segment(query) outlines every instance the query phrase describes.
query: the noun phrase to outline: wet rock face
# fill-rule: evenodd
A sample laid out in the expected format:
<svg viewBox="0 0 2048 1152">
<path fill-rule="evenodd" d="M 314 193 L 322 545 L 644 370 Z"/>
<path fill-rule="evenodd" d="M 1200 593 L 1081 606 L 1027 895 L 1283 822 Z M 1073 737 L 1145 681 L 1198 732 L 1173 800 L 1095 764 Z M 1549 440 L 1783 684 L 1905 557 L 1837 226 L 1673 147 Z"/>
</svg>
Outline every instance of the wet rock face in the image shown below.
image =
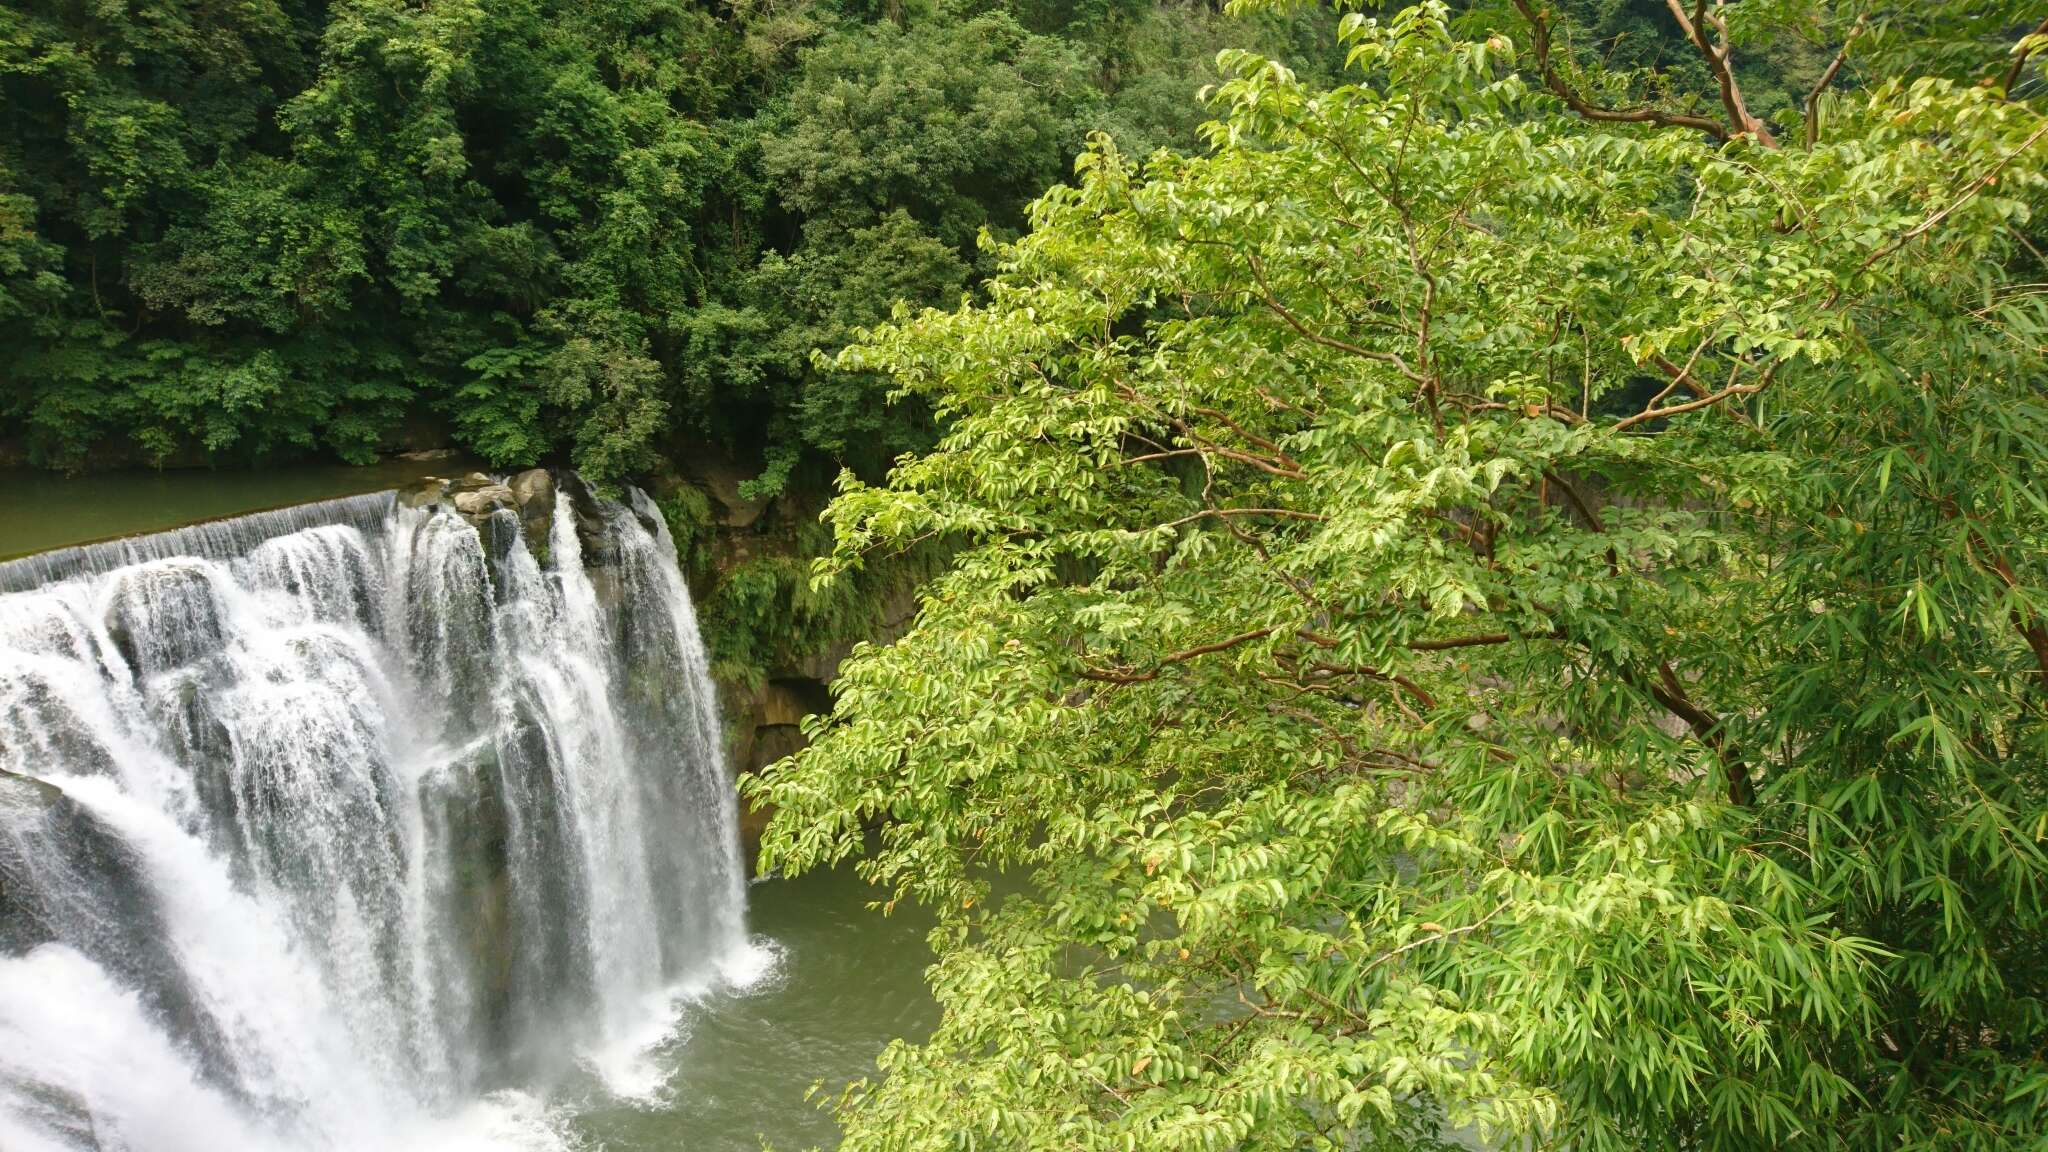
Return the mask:
<svg viewBox="0 0 2048 1152">
<path fill-rule="evenodd" d="M 114 775 L 118 768 L 112 751 L 95 737 L 89 725 L 43 671 L 31 668 L 12 669 L 0 668 L 0 730 L 13 738 L 0 738 L 0 785 L 5 783 L 10 772 Z M 4 907 L 6 879 L 0 873 L 0 907 Z"/>
<path fill-rule="evenodd" d="M 497 511 L 514 512 L 527 546 L 538 561 L 546 562 L 552 526 L 557 482 L 551 471 L 535 467 L 504 480 L 477 471 L 455 479 L 429 477 L 398 494 L 399 503 L 409 509 L 446 505 L 483 532 Z"/>
<path fill-rule="evenodd" d="M 545 563 L 547 559 L 556 499 L 556 483 L 552 474 L 544 469 L 530 469 L 511 478 L 508 487 L 514 498 L 523 533 L 530 549 L 538 560 Z"/>
<path fill-rule="evenodd" d="M 735 529 L 751 528 L 764 515 L 771 501 L 767 497 L 743 495 L 742 485 L 756 474 L 759 469 L 749 468 L 719 452 L 707 450 L 693 454 L 684 468 L 711 498 L 714 518 L 722 526 Z"/>
<path fill-rule="evenodd" d="M 565 473 L 558 479 L 562 488 L 567 494 L 575 514 L 575 528 L 586 565 L 612 566 L 616 564 L 616 547 L 606 530 L 606 512 L 599 502 L 596 493 L 575 473 Z"/>
<path fill-rule="evenodd" d="M 829 711 L 832 703 L 829 689 L 825 681 L 792 676 L 775 678 L 748 692 L 728 686 L 722 698 L 732 723 L 731 763 L 738 771 L 757 771 L 768 764 L 802 749 L 807 742 L 800 727 L 804 717 Z"/>
<path fill-rule="evenodd" d="M 186 561 L 170 561 L 136 567 L 121 574 L 109 595 L 106 622 L 109 635 L 131 670 L 147 675 L 189 664 L 222 649 L 222 607 L 206 566 Z"/>
<path fill-rule="evenodd" d="M 470 518 L 483 518 L 500 509 L 510 509 L 517 506 L 517 501 L 510 488 L 505 485 L 493 483 L 476 489 L 456 492 L 453 497 L 453 503 L 458 513 Z"/>
<path fill-rule="evenodd" d="M 518 474 L 510 479 L 507 485 L 520 509 L 527 509 L 539 505 L 552 505 L 555 491 L 555 482 L 548 470 L 535 468 Z"/>
<path fill-rule="evenodd" d="M 412 487 L 400 490 L 397 501 L 403 506 L 409 508 L 418 508 L 429 507 L 442 502 L 446 497 L 450 481 L 439 478 L 429 477 L 422 480 Z"/>
</svg>

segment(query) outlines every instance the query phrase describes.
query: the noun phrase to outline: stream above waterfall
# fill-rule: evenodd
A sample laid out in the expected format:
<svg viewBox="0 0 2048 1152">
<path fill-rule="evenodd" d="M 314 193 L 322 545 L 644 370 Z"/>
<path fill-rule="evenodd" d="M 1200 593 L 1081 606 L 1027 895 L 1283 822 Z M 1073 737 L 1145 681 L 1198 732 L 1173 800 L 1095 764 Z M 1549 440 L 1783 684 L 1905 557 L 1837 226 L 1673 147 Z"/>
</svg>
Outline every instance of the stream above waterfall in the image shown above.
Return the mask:
<svg viewBox="0 0 2048 1152">
<path fill-rule="evenodd" d="M 512 505 L 462 517 L 447 503 L 411 508 L 386 492 L 304 505 L 0 565 L 0 1147 L 13 1152 L 305 1152 L 425 1149 L 789 1149 L 833 1142 L 833 1124 L 804 1094 L 868 1074 L 888 1037 L 923 1034 L 936 1012 L 921 983 L 923 925 L 865 911 L 870 894 L 848 873 L 747 884 L 713 692 L 691 604 L 661 517 L 644 495 L 604 501 L 567 476 Z"/>
<path fill-rule="evenodd" d="M 195 522 L 407 486 L 425 476 L 469 470 L 460 457 L 433 455 L 424 459 L 396 458 L 368 465 L 296 464 L 259 470 L 209 469 L 104 472 L 70 476 L 38 471 L 0 470 L 0 560 L 112 538 L 153 533 Z"/>
</svg>

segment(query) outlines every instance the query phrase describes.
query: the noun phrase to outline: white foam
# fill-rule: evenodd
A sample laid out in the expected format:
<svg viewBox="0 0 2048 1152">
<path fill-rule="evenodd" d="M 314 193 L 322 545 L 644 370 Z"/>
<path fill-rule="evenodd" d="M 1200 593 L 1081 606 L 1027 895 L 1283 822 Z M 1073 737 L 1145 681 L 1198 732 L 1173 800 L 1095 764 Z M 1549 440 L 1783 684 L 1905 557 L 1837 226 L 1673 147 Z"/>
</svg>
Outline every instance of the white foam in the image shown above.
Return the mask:
<svg viewBox="0 0 2048 1152">
<path fill-rule="evenodd" d="M 670 989 L 643 997 L 641 1017 L 634 1026 L 616 1027 L 603 1043 L 584 1052 L 583 1063 L 599 1079 L 607 1093 L 620 1100 L 648 1106 L 661 1104 L 668 1073 L 655 1056 L 665 1044 L 685 1039 L 684 1022 L 691 997 L 682 989 Z"/>
<path fill-rule="evenodd" d="M 270 1126 L 203 1082 L 197 1070 L 148 1017 L 138 999 L 86 957 L 63 945 L 44 945 L 21 957 L 0 960 L 0 1147 L 12 1152 L 76 1152 L 76 1144 L 57 1135 L 69 1129 L 89 1134 L 97 1146 L 166 1152 L 326 1152 L 331 1149 L 401 1152 L 572 1152 L 578 1145 L 558 1114 L 533 1095 L 507 1091 L 476 1100 L 444 1118 L 362 1112 L 353 1133 L 287 1131 Z"/>
<path fill-rule="evenodd" d="M 398 508 L 388 495 L 207 526 L 0 571 L 0 769 L 56 786 L 63 799 L 9 782 L 0 860 L 45 917 L 29 939 L 65 941 L 0 963 L 0 1150 L 34 1152 L 97 1145 L 148 1152 L 541 1152 L 573 1146 L 543 1099 L 483 1088 L 550 1076 L 579 1049 L 622 1099 L 657 1097 L 664 1077 L 651 1055 L 685 1033 L 688 1005 L 718 990 L 756 987 L 776 962 L 745 939 L 743 871 L 706 655 L 670 540 L 643 496 L 635 512 L 561 489 L 546 566 L 528 549 L 515 514 L 501 510 L 482 533 L 446 511 Z M 42 846 L 75 827 L 91 830 L 77 862 Z"/>
<path fill-rule="evenodd" d="M 725 986 L 737 991 L 754 991 L 781 975 L 786 949 L 778 942 L 765 936 L 756 936 L 721 957 L 718 963 L 719 973 Z"/>
<path fill-rule="evenodd" d="M 754 937 L 721 954 L 704 974 L 642 998 L 636 1020 L 631 1026 L 615 1029 L 605 1042 L 584 1052 L 583 1063 L 600 1081 L 608 1094 L 620 1100 L 648 1107 L 662 1103 L 671 1070 L 658 1059 L 661 1049 L 687 1040 L 690 1009 L 720 994 L 758 992 L 781 973 L 784 948 L 768 937 Z"/>
<path fill-rule="evenodd" d="M 570 1152 L 582 1145 L 567 1129 L 562 1115 L 531 1094 L 505 1090 L 469 1103 L 453 1116 L 427 1122 L 403 1137 L 392 1152 Z"/>
<path fill-rule="evenodd" d="M 19 957 L 0 960 L 0 1083 L 13 1086 L 0 1092 L 0 1134 L 7 1149 L 63 1149 L 52 1130 L 83 1125 L 99 1146 L 170 1152 L 266 1152 L 279 1146 L 279 1137 L 250 1123 L 226 1097 L 203 1085 L 191 1064 L 148 1019 L 136 995 L 120 987 L 94 963 L 68 947 L 47 944 Z"/>
</svg>

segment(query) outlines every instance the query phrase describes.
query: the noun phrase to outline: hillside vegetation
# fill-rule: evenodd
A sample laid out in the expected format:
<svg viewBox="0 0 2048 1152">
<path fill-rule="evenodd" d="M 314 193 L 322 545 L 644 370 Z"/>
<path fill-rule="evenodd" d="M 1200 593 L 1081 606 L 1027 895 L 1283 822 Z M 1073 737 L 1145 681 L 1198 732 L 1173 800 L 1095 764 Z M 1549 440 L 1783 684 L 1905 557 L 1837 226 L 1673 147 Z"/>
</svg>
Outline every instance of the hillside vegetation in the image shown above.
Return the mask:
<svg viewBox="0 0 2048 1152">
<path fill-rule="evenodd" d="M 842 860 L 941 916 L 931 980 L 946 1016 L 928 1042 L 891 1048 L 882 1078 L 840 1101 L 850 1149 L 1349 1150 L 1471 1144 L 1594 1152 L 2038 1150 L 2048 1138 L 2048 319 L 2039 213 L 2048 185 L 2037 12 L 2018 4 L 1679 0 L 1629 5 L 1517 0 L 1455 14 L 1439 2 L 1333 19 L 1349 68 L 1328 85 L 1257 52 L 1229 53 L 1206 148 L 1145 159 L 1097 136 L 1073 185 L 1048 192 L 978 303 L 900 316 L 840 356 L 929 402 L 944 436 L 880 485 L 844 478 L 829 578 L 926 539 L 954 545 L 907 636 L 850 660 L 812 746 L 747 784 L 777 808 L 763 860 L 794 871 Z M 1662 22 L 1657 52 L 1600 31 L 1606 18 Z"/>
<path fill-rule="evenodd" d="M 714 437 L 757 465 L 771 493 L 808 460 L 873 468 L 930 435 L 920 410 L 888 408 L 874 378 L 818 373 L 810 360 L 901 300 L 949 304 L 989 269 L 976 235 L 1015 236 L 1028 201 L 1067 175 L 1088 131 L 1109 130 L 1131 152 L 1192 144 L 1216 49 L 1245 41 L 1335 63 L 1319 21 L 1302 16 L 1230 19 L 1208 9 L 1123 0 L 1003 4 L 805 0 L 558 2 L 554 0 L 178 0 L 138 5 L 33 0 L 0 8 L 0 453 L 58 469 L 124 463 L 266 463 L 301 455 L 366 460 L 423 426 L 506 468 L 566 457 L 605 482 L 646 467 L 675 437 Z"/>
<path fill-rule="evenodd" d="M 920 582 L 919 612 L 897 642 L 854 650 L 806 747 L 742 785 L 774 811 L 762 865 L 793 872 L 857 860 L 888 901 L 929 905 L 942 1024 L 836 1101 L 850 1151 L 1431 1149 L 1451 1140 L 1575 1152 L 2004 1152 L 2048 1143 L 2048 234 L 2048 12 L 2020 0 L 1491 0 L 1343 5 L 966 2 L 403 0 L 161 2 L 0 8 L 0 447 L 45 466 L 372 456 L 430 426 L 504 467 L 566 458 L 601 485 L 658 468 L 692 438 L 722 441 L 747 461 L 746 501 L 788 490 L 801 510 L 837 475 L 828 546 L 784 515 L 790 547 L 729 572 L 707 617 L 727 679 L 752 684 L 873 622 L 873 601 Z M 703 491 L 665 494 L 686 550 L 719 530 Z M 830 547 L 812 583 L 787 553 Z"/>
</svg>

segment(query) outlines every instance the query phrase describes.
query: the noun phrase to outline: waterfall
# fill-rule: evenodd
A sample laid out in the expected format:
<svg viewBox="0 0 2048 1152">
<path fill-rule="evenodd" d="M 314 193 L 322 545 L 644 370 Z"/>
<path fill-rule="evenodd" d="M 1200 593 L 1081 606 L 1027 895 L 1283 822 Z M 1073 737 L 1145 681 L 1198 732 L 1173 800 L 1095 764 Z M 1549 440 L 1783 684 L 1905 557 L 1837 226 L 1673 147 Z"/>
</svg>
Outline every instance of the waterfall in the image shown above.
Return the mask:
<svg viewBox="0 0 2048 1152">
<path fill-rule="evenodd" d="M 650 1088 L 638 1057 L 670 1025 L 679 995 L 744 980 L 762 961 L 747 939 L 734 797 L 721 757 L 716 705 L 690 599 L 662 518 L 645 495 L 604 502 L 566 476 L 548 505 L 460 516 L 446 506 L 409 508 L 386 492 L 0 564 L 0 1148 L 284 1151 L 564 1146 L 532 1092 L 585 1067 L 626 1093 Z"/>
</svg>

